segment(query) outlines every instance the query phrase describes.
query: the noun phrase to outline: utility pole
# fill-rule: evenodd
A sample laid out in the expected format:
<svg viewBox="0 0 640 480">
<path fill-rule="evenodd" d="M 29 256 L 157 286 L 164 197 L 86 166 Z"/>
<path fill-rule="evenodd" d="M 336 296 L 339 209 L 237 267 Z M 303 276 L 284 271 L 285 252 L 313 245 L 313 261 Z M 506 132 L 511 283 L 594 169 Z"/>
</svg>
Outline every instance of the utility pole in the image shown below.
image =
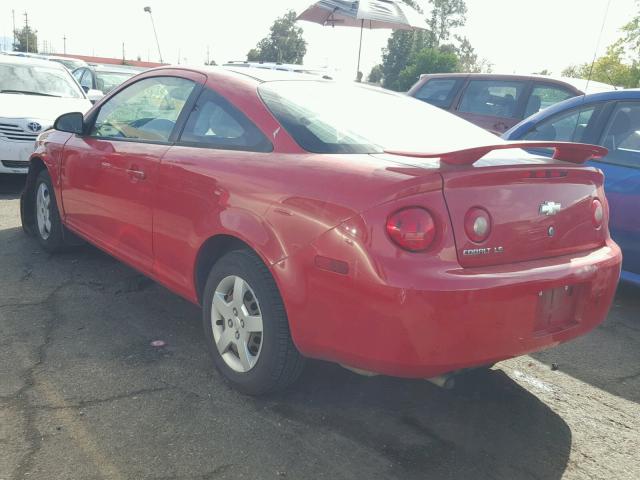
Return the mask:
<svg viewBox="0 0 640 480">
<path fill-rule="evenodd" d="M 14 51 L 16 43 L 18 42 L 16 42 L 17 36 L 16 38 L 17 31 L 16 33 L 15 16 L 15 10 L 12 9 L 12 13 L 13 29 L 13 41 L 11 50 Z"/>
<path fill-rule="evenodd" d="M 68 53 L 66 51 L 66 42 L 67 38 L 65 34 L 63 37 L 63 52 L 64 54 Z"/>
<path fill-rule="evenodd" d="M 207 60 L 206 64 L 209 65 L 210 63 L 210 52 L 209 45 L 207 45 Z"/>
<path fill-rule="evenodd" d="M 28 18 L 28 14 L 25 10 L 24 14 L 25 20 L 25 26 L 26 46 L 26 52 L 29 53 L 29 35 Z"/>
<path fill-rule="evenodd" d="M 125 63 L 125 44 L 126 43 L 122 42 L 122 60 L 123 66 Z"/>
</svg>

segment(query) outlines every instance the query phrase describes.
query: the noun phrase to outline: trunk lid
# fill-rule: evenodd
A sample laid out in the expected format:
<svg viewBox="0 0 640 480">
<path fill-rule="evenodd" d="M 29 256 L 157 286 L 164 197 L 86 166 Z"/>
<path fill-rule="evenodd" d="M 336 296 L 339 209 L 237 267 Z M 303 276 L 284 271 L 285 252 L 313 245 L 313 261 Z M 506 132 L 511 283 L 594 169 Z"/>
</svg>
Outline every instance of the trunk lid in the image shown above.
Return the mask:
<svg viewBox="0 0 640 480">
<path fill-rule="evenodd" d="M 440 171 L 443 178 L 443 192 L 452 224 L 459 263 L 464 267 L 478 267 L 511 263 L 563 255 L 598 248 L 606 242 L 608 214 L 602 186 L 603 178 L 600 172 L 592 168 L 582 168 L 558 162 L 550 163 L 526 163 L 519 164 L 508 164 L 480 167 L 467 167 Z M 492 221 L 489 236 L 483 242 L 475 242 L 470 239 L 465 226 L 465 215 L 473 207 L 487 210 Z M 605 210 L 604 220 L 600 228 L 594 226 L 592 205 L 595 198 L 601 201 Z"/>
</svg>

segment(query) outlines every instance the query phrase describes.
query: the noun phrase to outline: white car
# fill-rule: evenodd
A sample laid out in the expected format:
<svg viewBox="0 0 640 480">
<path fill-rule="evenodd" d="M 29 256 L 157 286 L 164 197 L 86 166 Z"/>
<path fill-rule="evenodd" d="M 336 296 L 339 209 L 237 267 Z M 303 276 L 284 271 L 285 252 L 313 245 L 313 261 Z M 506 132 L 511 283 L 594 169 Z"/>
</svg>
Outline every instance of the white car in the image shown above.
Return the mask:
<svg viewBox="0 0 640 480">
<path fill-rule="evenodd" d="M 28 159 L 34 148 L 34 142 L 41 132 L 50 128 L 59 115 L 69 112 L 86 112 L 92 105 L 90 99 L 93 92 L 85 93 L 67 69 L 59 63 L 25 57 L 0 55 L 0 173 L 9 173 L 26 174 L 28 170 Z"/>
</svg>

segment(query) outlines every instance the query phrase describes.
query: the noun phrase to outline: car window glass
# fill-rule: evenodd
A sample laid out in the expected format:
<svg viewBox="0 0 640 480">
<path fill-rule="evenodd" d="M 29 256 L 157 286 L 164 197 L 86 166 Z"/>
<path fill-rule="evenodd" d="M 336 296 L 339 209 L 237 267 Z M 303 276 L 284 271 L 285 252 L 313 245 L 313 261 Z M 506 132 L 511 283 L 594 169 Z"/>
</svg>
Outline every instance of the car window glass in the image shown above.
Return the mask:
<svg viewBox="0 0 640 480">
<path fill-rule="evenodd" d="M 512 81 L 482 80 L 471 80 L 466 88 L 458 110 L 464 113 L 471 113 L 499 117 L 514 118 L 516 115 L 516 106 L 526 86 L 526 82 Z"/>
<path fill-rule="evenodd" d="M 101 71 L 96 73 L 96 88 L 106 94 L 108 93 L 116 87 L 123 83 L 134 75 L 134 73 L 124 72 L 115 72 Z"/>
<path fill-rule="evenodd" d="M 84 72 L 84 69 L 78 69 L 73 72 L 73 75 L 78 82 L 80 82 L 81 77 Z"/>
<path fill-rule="evenodd" d="M 596 106 L 590 106 L 581 109 L 577 109 L 554 116 L 539 123 L 522 138 L 528 140 L 555 141 L 560 141 L 579 142 L 583 141 L 587 128 L 595 110 Z"/>
<path fill-rule="evenodd" d="M 196 144 L 200 146 L 207 146 L 213 148 L 267 152 L 272 150 L 271 144 L 258 128 L 239 111 L 221 96 L 210 90 L 205 90 L 200 97 L 194 109 L 190 114 L 180 139 L 180 143 L 187 144 Z"/>
<path fill-rule="evenodd" d="M 602 138 L 602 145 L 608 149 L 609 153 L 602 161 L 633 167 L 640 168 L 640 102 L 624 102 L 618 104 L 611 116 Z"/>
<path fill-rule="evenodd" d="M 451 78 L 453 79 L 433 79 L 429 80 L 415 93 L 414 97 L 431 104 L 443 108 L 448 108 L 456 94 L 461 80 Z"/>
<path fill-rule="evenodd" d="M 195 85 L 192 81 L 186 79 L 171 77 L 152 77 L 137 82 L 112 96 L 101 108 L 91 132 L 91 136 L 115 138 L 137 139 L 147 141 L 167 141 L 173 130 L 176 121 Z"/>
<path fill-rule="evenodd" d="M 527 103 L 524 118 L 528 117 L 554 104 L 575 96 L 573 93 L 563 88 L 555 86 L 537 84 L 534 87 Z"/>
<path fill-rule="evenodd" d="M 92 76 L 91 72 L 87 69 L 85 69 L 80 81 L 81 86 L 89 89 L 93 88 L 92 83 Z"/>
</svg>

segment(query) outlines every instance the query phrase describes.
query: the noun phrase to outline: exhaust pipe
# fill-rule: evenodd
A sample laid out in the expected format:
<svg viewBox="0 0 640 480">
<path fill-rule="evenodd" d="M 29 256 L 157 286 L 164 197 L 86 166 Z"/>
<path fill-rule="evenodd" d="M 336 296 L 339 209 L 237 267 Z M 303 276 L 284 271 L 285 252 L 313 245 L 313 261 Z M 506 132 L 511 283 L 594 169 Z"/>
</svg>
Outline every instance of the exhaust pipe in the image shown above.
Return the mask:
<svg viewBox="0 0 640 480">
<path fill-rule="evenodd" d="M 435 385 L 446 390 L 450 390 L 454 388 L 455 384 L 455 375 L 451 374 L 446 374 L 434 377 L 425 379 Z"/>
</svg>

